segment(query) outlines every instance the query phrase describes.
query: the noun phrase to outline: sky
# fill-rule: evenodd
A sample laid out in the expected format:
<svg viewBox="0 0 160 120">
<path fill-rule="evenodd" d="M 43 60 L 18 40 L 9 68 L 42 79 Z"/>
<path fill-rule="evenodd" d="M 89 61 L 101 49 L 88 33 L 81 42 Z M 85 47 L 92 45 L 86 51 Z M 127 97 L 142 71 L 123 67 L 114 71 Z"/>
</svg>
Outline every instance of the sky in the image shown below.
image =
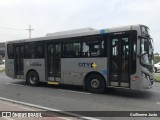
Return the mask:
<svg viewBox="0 0 160 120">
<path fill-rule="evenodd" d="M 160 53 L 160 11 L 160 0 L 0 0 L 0 42 L 4 42 L 9 40 L 13 40 L 24 39 L 29 37 L 29 32 L 25 29 L 28 29 L 30 24 L 34 30 L 32 32 L 32 37 L 40 37 L 44 36 L 48 33 L 70 30 L 74 29 L 87 28 L 89 27 L 97 29 L 101 29 L 122 26 L 136 24 L 141 24 L 145 25 L 149 27 L 151 36 L 154 40 L 154 44 L 155 52 Z"/>
</svg>

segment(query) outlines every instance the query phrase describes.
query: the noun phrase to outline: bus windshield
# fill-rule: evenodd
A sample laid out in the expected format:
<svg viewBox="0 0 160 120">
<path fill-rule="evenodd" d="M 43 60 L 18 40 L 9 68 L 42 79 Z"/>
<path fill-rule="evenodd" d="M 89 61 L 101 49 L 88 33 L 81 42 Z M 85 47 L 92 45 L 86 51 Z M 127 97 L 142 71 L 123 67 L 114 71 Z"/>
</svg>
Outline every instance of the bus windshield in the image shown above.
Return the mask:
<svg viewBox="0 0 160 120">
<path fill-rule="evenodd" d="M 153 59 L 153 45 L 151 41 L 147 39 L 143 38 L 141 40 L 141 63 L 145 65 L 153 65 L 154 64 Z"/>
<path fill-rule="evenodd" d="M 149 37 L 150 36 L 150 32 L 149 28 L 145 26 L 141 26 L 141 30 L 142 36 Z"/>
</svg>

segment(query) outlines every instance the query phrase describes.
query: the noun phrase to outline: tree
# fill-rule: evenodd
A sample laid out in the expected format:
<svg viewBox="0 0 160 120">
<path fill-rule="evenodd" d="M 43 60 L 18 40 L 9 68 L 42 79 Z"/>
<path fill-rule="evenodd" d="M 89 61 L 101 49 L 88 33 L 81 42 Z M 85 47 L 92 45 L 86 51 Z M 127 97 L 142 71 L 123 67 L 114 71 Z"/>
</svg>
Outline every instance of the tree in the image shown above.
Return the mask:
<svg viewBox="0 0 160 120">
<path fill-rule="evenodd" d="M 159 62 L 160 62 L 160 56 L 155 56 L 154 58 L 154 62 L 155 64 Z"/>
<path fill-rule="evenodd" d="M 155 53 L 154 55 L 159 55 L 159 53 Z"/>
</svg>

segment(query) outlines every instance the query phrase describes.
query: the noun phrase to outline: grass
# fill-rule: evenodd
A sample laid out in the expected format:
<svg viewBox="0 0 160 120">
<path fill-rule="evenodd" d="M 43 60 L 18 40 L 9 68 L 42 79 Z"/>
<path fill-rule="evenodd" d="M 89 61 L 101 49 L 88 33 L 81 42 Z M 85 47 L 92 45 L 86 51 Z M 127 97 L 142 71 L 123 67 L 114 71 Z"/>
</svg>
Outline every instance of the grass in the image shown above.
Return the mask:
<svg viewBox="0 0 160 120">
<path fill-rule="evenodd" d="M 5 71 L 5 68 L 0 68 L 0 73 Z"/>
<path fill-rule="evenodd" d="M 156 76 L 155 77 L 156 81 L 159 82 L 160 82 L 160 75 Z"/>
</svg>

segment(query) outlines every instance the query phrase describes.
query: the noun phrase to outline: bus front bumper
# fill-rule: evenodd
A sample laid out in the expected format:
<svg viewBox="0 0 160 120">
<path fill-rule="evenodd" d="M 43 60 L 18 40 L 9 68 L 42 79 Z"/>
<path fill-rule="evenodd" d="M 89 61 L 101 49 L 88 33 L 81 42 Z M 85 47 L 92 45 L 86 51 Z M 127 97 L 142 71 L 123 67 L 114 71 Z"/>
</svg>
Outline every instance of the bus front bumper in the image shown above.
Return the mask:
<svg viewBox="0 0 160 120">
<path fill-rule="evenodd" d="M 154 83 L 155 80 L 153 79 L 149 79 L 142 77 L 141 78 L 141 83 L 139 87 L 139 89 L 149 89 L 153 87 Z"/>
</svg>

